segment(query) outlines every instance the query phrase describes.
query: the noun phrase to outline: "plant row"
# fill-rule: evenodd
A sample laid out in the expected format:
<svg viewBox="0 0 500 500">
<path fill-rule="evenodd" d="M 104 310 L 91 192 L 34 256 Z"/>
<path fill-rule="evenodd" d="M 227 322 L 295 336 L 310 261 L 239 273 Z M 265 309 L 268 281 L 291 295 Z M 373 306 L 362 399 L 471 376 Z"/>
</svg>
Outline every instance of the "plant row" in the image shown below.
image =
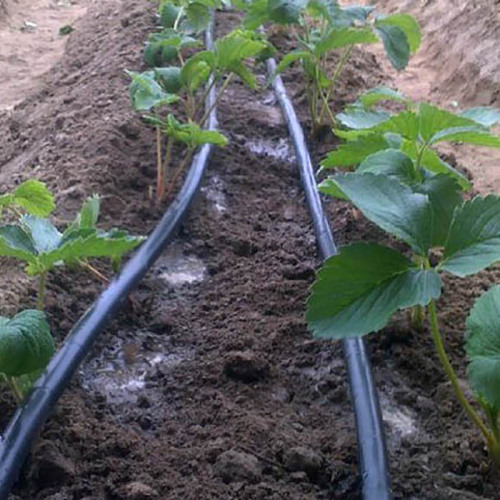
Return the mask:
<svg viewBox="0 0 500 500">
<path fill-rule="evenodd" d="M 466 177 L 441 158 L 436 148 L 444 142 L 463 143 L 494 148 L 500 148 L 500 138 L 491 132 L 491 127 L 500 121 L 500 112 L 490 107 L 478 107 L 455 113 L 424 103 L 414 103 L 392 89 L 378 88 L 367 92 L 335 118 L 339 126 L 334 132 L 344 141 L 322 161 L 322 170 L 336 169 L 337 173 L 326 178 L 319 186 L 321 193 L 351 202 L 370 221 L 407 246 L 403 252 L 372 242 L 358 242 L 343 247 L 338 254 L 327 260 L 319 272 L 308 301 L 307 322 L 315 337 L 333 339 L 359 337 L 382 329 L 397 310 L 408 309 L 415 326 L 422 331 L 426 317 L 440 363 L 464 411 L 483 435 L 493 460 L 500 467 L 500 286 L 494 286 L 477 300 L 466 321 L 465 348 L 468 363 L 467 377 L 476 404 L 470 402 L 447 355 L 438 319 L 438 300 L 443 291 L 442 274 L 448 274 L 461 278 L 471 277 L 500 260 L 500 197 L 496 195 L 482 196 L 470 194 L 471 184 Z"/>
</svg>

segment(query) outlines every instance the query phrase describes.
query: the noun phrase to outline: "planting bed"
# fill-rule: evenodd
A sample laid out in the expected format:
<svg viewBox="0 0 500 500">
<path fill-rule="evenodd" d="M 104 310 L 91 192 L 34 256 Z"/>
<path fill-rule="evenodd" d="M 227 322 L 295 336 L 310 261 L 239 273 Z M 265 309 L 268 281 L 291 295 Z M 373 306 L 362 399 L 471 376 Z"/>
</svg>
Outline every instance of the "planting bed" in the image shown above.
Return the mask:
<svg viewBox="0 0 500 500">
<path fill-rule="evenodd" d="M 231 141 L 225 150 L 216 149 L 200 194 L 177 239 L 151 271 L 120 316 L 102 337 L 45 426 L 11 498 L 37 500 L 112 500 L 229 498 L 246 499 L 354 499 L 359 497 L 355 431 L 339 343 L 312 341 L 303 320 L 306 299 L 317 265 L 316 246 L 284 122 L 272 91 L 252 92 L 234 82 L 219 106 L 220 128 Z M 48 183 L 58 195 L 60 221 L 70 219 L 88 193 L 102 193 L 104 224 L 146 234 L 162 214 L 146 195 L 155 178 L 154 136 L 130 110 L 123 68 L 139 68 L 143 41 L 154 25 L 154 7 L 135 0 L 108 1 L 90 6 L 87 14 L 76 23 L 64 55 L 39 90 L 0 118 L 0 134 L 4 139 L 0 153 L 0 183 L 5 188 L 33 174 Z M 491 499 L 497 496 L 500 476 L 490 465 L 481 440 L 456 403 L 436 361 L 428 332 L 413 331 L 402 314 L 382 333 L 370 337 L 369 345 L 386 425 L 395 499 Z M 57 273 L 49 286 L 47 312 L 58 343 L 97 295 L 100 287 L 86 273 Z M 472 301 L 500 277 L 500 270 L 481 273 L 475 281 L 452 279 L 440 303 L 441 319 L 453 362 L 459 367 L 464 319 Z M 356 53 L 341 82 L 338 106 L 355 98 L 359 91 L 381 83 L 382 74 L 375 56 Z M 329 201 L 327 205 L 338 244 L 365 239 L 383 241 L 386 236 L 358 217 L 347 204 Z M 1 292 L 2 315 L 32 305 L 35 288 L 12 264 L 1 262 Z M 306 115 L 303 92 L 292 69 L 284 79 L 303 119 Z M 1 426 L 6 424 L 15 407 L 6 391 L 1 396 Z M 217 13 L 216 30 L 220 32 L 238 21 L 233 13 Z M 311 145 L 317 159 L 332 147 L 332 138 L 327 135 Z M 282 31 L 271 37 L 278 47 L 292 43 Z"/>
</svg>

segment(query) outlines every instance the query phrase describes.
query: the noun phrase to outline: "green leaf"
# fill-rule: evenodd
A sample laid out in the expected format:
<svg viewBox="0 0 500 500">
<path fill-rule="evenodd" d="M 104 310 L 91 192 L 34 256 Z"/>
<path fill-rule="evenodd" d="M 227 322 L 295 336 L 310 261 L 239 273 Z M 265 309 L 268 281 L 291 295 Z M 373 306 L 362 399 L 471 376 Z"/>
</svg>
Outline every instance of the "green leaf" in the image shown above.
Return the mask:
<svg viewBox="0 0 500 500">
<path fill-rule="evenodd" d="M 358 100 L 361 105 L 365 108 L 370 108 L 375 105 L 383 101 L 403 102 L 407 102 L 409 100 L 398 91 L 390 88 L 381 86 L 369 90 L 359 96 Z"/>
<path fill-rule="evenodd" d="M 13 257 L 28 262 L 35 262 L 36 260 L 37 250 L 32 239 L 28 233 L 24 231 L 21 227 L 12 225 L 8 225 L 0 227 L 0 255 L 3 256 Z"/>
<path fill-rule="evenodd" d="M 344 7 L 339 7 L 335 10 L 331 20 L 331 24 L 337 27 L 354 26 L 366 24 L 371 13 L 374 11 L 374 7 L 370 6 L 348 6 Z"/>
<path fill-rule="evenodd" d="M 469 362 L 467 370 L 467 377 L 471 385 L 476 392 L 489 406 L 497 411 L 500 410 L 500 286 L 493 287 L 476 301 L 466 322 L 467 330 L 465 347 Z"/>
<path fill-rule="evenodd" d="M 459 206 L 462 200 L 461 193 L 461 187 L 453 178 L 445 174 L 440 174 L 425 179 L 419 184 L 413 186 L 414 191 L 427 195 L 430 201 L 432 214 L 432 231 L 431 246 L 436 247 L 444 246 L 447 240 L 454 214 L 455 208 Z"/>
<path fill-rule="evenodd" d="M 216 131 L 202 130 L 198 124 L 192 122 L 186 123 L 179 122 L 171 113 L 163 124 L 162 130 L 167 136 L 172 137 L 176 140 L 184 143 L 190 147 L 194 148 L 200 145 L 208 143 L 223 147 L 227 144 L 227 138 L 220 133 Z"/>
<path fill-rule="evenodd" d="M 128 233 L 124 231 L 113 230 L 109 232 L 103 232 L 88 228 L 76 230 L 65 235 L 61 241 L 59 247 L 50 252 L 39 254 L 36 266 L 28 265 L 28 272 L 35 274 L 41 269 L 49 270 L 59 262 L 72 263 L 82 259 L 97 257 L 105 257 L 116 258 L 134 249 L 143 241 L 143 237 L 136 237 L 128 235 Z"/>
<path fill-rule="evenodd" d="M 467 201 L 456 211 L 445 247 L 443 258 L 440 268 L 458 276 L 463 277 L 477 272 L 500 260 L 500 197 L 491 195 L 484 198 L 479 196 Z"/>
<path fill-rule="evenodd" d="M 379 29 L 380 26 L 394 26 L 403 31 L 406 37 L 411 53 L 415 53 L 419 48 L 421 41 L 421 32 L 418 23 L 414 17 L 408 14 L 395 14 L 384 17 L 378 19 L 376 25 Z"/>
<path fill-rule="evenodd" d="M 164 92 L 160 84 L 156 81 L 154 71 L 149 71 L 139 74 L 133 72 L 127 71 L 127 73 L 132 79 L 129 89 L 132 105 L 136 111 L 146 111 L 154 108 L 171 104 L 178 101 L 179 97 L 176 95 Z"/>
<path fill-rule="evenodd" d="M 38 254 L 46 252 L 50 252 L 58 247 L 62 239 L 63 235 L 58 231 L 56 227 L 52 224 L 48 220 L 33 216 L 24 216 L 21 220 L 21 225 L 30 236 L 36 250 Z"/>
<path fill-rule="evenodd" d="M 251 32 L 238 30 L 232 32 L 215 42 L 216 66 L 220 69 L 231 72 L 233 67 L 236 63 L 240 63 L 249 58 L 258 56 L 263 50 L 267 48 L 267 44 L 261 41 L 252 39 L 254 35 Z"/>
<path fill-rule="evenodd" d="M 194 33 L 199 33 L 205 29 L 206 29 L 210 22 L 210 10 L 207 6 L 202 3 L 198 2 L 190 2 L 185 9 L 185 13 L 187 21 L 186 29 L 196 32 Z"/>
<path fill-rule="evenodd" d="M 468 179 L 446 162 L 442 160 L 434 150 L 426 148 L 421 157 L 421 167 L 435 174 L 445 174 L 451 177 L 460 185 L 463 190 L 469 190 L 472 186 Z M 401 150 L 416 162 L 419 153 L 417 143 L 412 141 L 404 140 L 401 146 Z"/>
<path fill-rule="evenodd" d="M 268 4 L 268 0 L 254 0 L 248 4 L 241 6 L 246 8 L 240 10 L 246 10 L 246 14 L 243 21 L 243 24 L 246 29 L 256 29 L 267 21 L 269 20 Z"/>
<path fill-rule="evenodd" d="M 477 125 L 472 120 L 426 103 L 420 103 L 418 108 L 420 137 L 424 143 L 431 143 L 435 135 L 443 131 L 450 129 L 454 129 L 458 127 L 473 127 L 478 130 Z"/>
<path fill-rule="evenodd" d="M 375 32 L 379 35 L 382 41 L 388 58 L 395 69 L 400 70 L 404 69 L 408 64 L 410 53 L 410 48 L 407 37 L 404 31 L 397 26 L 386 24 L 381 24 L 379 20 L 376 24 Z"/>
<path fill-rule="evenodd" d="M 278 24 L 298 24 L 300 19 L 301 12 L 305 5 L 307 0 L 268 0 L 268 10 L 269 20 L 270 20 Z"/>
<path fill-rule="evenodd" d="M 181 70 L 180 75 L 182 83 L 189 89 L 193 91 L 197 90 L 199 87 L 207 82 L 212 72 L 212 69 L 215 64 L 215 56 L 210 52 L 205 52 L 201 58 L 199 53 L 189 58 L 182 67 Z"/>
<path fill-rule="evenodd" d="M 382 111 L 364 110 L 366 109 L 353 108 L 345 112 L 337 114 L 337 119 L 346 127 L 357 130 L 371 128 L 389 119 L 390 115 L 389 113 Z"/>
<path fill-rule="evenodd" d="M 34 372 L 45 367 L 54 352 L 54 342 L 44 313 L 36 310 L 25 310 L 10 319 L 0 316 L 0 372 L 10 377 L 16 377 Z"/>
<path fill-rule="evenodd" d="M 360 173 L 365 173 L 369 172 L 375 174 L 381 174 L 394 177 L 404 184 L 409 184 L 418 181 L 413 161 L 406 155 L 400 151 L 392 149 L 387 149 L 373 154 L 367 157 L 359 166 L 356 171 Z"/>
<path fill-rule="evenodd" d="M 94 195 L 88 198 L 84 203 L 76 219 L 79 228 L 95 228 L 99 217 L 100 209 L 100 198 L 98 195 Z"/>
<path fill-rule="evenodd" d="M 30 214 L 42 217 L 48 216 L 55 208 L 55 204 L 54 197 L 47 188 L 45 184 L 39 181 L 31 179 L 20 184 L 12 193 L 12 202 L 25 210 Z"/>
<path fill-rule="evenodd" d="M 472 120 L 485 127 L 491 127 L 495 125 L 500 122 L 500 111 L 495 108 L 486 106 L 487 107 L 476 107 L 465 110 L 459 114 L 460 115 Z"/>
<path fill-rule="evenodd" d="M 289 53 L 284 56 L 280 61 L 276 68 L 275 75 L 282 73 L 283 71 L 297 61 L 305 58 L 310 57 L 309 53 L 301 50 L 297 50 Z"/>
<path fill-rule="evenodd" d="M 433 135 L 430 141 L 430 144 L 434 144 L 445 141 L 452 142 L 460 142 L 489 147 L 500 148 L 500 137 L 490 133 L 488 130 L 472 126 L 466 127 L 455 127 L 443 130 L 440 131 Z"/>
<path fill-rule="evenodd" d="M 322 168 L 333 168 L 339 166 L 348 166 L 357 164 L 361 162 L 369 156 L 380 151 L 388 148 L 388 143 L 383 135 L 375 134 L 371 135 L 361 136 L 354 140 L 341 144 L 338 149 L 329 153 L 325 159 L 321 163 Z"/>
<path fill-rule="evenodd" d="M 411 261 L 395 250 L 372 243 L 355 243 L 341 249 L 341 253 L 328 259 L 320 270 L 307 304 L 306 320 L 315 337 L 330 339 L 337 339 L 361 336 L 380 329 L 386 325 L 391 315 L 399 309 L 428 304 L 431 300 L 439 297 L 441 290 L 441 282 L 436 272 L 432 270 L 421 270 Z"/>
<path fill-rule="evenodd" d="M 314 52 L 316 56 L 320 56 L 332 50 L 347 46 L 354 45 L 359 43 L 366 44 L 375 43 L 377 39 L 371 30 L 367 28 L 333 28 L 324 36 L 317 43 L 314 48 Z"/>
<path fill-rule="evenodd" d="M 356 130 L 352 130 L 338 134 L 343 138 L 352 140 L 362 135 L 369 134 L 385 134 L 390 133 L 397 134 L 411 141 L 417 141 L 419 134 L 419 117 L 414 111 L 403 111 L 398 114 L 393 116 L 389 119 L 369 128 Z"/>
<path fill-rule="evenodd" d="M 320 191 L 326 194 L 330 194 L 332 187 L 340 189 L 363 214 L 367 218 L 384 230 L 409 244 L 417 252 L 425 256 L 431 245 L 432 237 L 432 218 L 430 202 L 428 196 L 418 193 L 414 193 L 411 188 L 401 183 L 397 179 L 383 175 L 375 175 L 371 173 L 349 173 L 345 174 L 338 174 L 324 181 L 319 187 Z"/>
</svg>

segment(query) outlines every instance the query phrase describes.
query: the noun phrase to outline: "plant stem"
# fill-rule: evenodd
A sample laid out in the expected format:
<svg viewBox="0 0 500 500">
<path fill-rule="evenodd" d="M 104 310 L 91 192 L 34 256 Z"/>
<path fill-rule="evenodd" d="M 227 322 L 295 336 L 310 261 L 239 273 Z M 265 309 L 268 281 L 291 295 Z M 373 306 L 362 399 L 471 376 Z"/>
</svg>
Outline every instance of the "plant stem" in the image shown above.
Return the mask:
<svg viewBox="0 0 500 500">
<path fill-rule="evenodd" d="M 109 283 L 109 279 L 98 270 L 89 263 L 79 258 L 78 263 L 105 284 Z"/>
<path fill-rule="evenodd" d="M 17 404 L 21 404 L 24 398 L 24 397 L 15 380 L 13 377 L 10 377 L 2 373 L 2 376 L 5 381 L 9 387 L 16 400 Z"/>
<path fill-rule="evenodd" d="M 444 370 L 461 405 L 469 417 L 478 428 L 486 439 L 490 450 L 498 445 L 481 418 L 469 403 L 460 387 L 458 378 L 448 358 L 442 339 L 439 328 L 435 301 L 432 299 L 428 307 L 431 330 L 431 336 L 434 342 L 438 356 Z M 500 448 L 499 451 L 499 459 L 500 457 Z"/>
<path fill-rule="evenodd" d="M 487 405 L 480 402 L 486 415 L 495 440 L 500 443 L 500 431 L 498 419 L 499 415 L 499 412 L 493 409 Z"/>
<path fill-rule="evenodd" d="M 189 150 L 179 165 L 172 179 L 168 188 L 164 192 L 161 201 L 166 200 L 173 190 L 175 186 L 178 179 L 182 173 L 184 171 L 185 167 L 192 157 L 194 150 Z"/>
<path fill-rule="evenodd" d="M 46 288 L 46 283 L 47 273 L 46 271 L 39 274 L 38 282 L 37 297 L 37 309 L 39 310 L 43 310 L 44 308 Z"/>
<path fill-rule="evenodd" d="M 173 30 L 176 31 L 177 31 L 180 20 L 181 19 L 184 12 L 184 7 L 180 7 L 177 17 L 174 23 Z"/>
<path fill-rule="evenodd" d="M 420 305 L 418 305 L 411 308 L 410 313 L 410 321 L 412 326 L 416 329 L 420 331 L 424 328 L 423 327 L 425 316 L 425 307 Z"/>
<path fill-rule="evenodd" d="M 346 47 L 343 51 L 332 77 L 330 86 L 326 96 L 326 105 L 328 108 L 328 103 L 333 92 L 336 86 L 338 79 L 343 68 L 345 64 L 349 58 L 353 49 L 353 45 Z M 321 120 L 325 111 L 325 105 L 323 105 L 320 114 L 320 120 Z"/>
<path fill-rule="evenodd" d="M 199 123 L 200 127 L 203 127 L 205 123 L 213 109 L 217 106 L 224 92 L 228 86 L 232 79 L 234 75 L 233 73 L 230 73 L 227 77 L 226 79 L 219 90 L 217 95 L 216 98 L 212 104 L 205 112 L 202 118 Z"/>
<path fill-rule="evenodd" d="M 163 167 L 163 171 L 162 175 L 163 179 L 162 190 L 162 194 L 165 190 L 166 178 L 166 173 L 167 169 L 170 164 L 172 155 L 172 151 L 174 139 L 170 136 L 168 139 L 167 144 L 166 151 L 164 159 Z"/>
<path fill-rule="evenodd" d="M 210 82 L 206 87 L 203 93 L 198 105 L 196 107 L 194 114 L 194 120 L 198 114 L 199 113 L 201 108 L 203 107 L 210 92 L 214 86 L 218 81 L 218 79 L 214 78 L 212 78 Z"/>
<path fill-rule="evenodd" d="M 162 159 L 161 136 L 161 131 L 159 126 L 157 124 L 156 129 L 157 155 L 157 199 L 159 200 L 164 192 L 162 192 L 164 183 L 163 174 L 163 163 Z"/>
</svg>

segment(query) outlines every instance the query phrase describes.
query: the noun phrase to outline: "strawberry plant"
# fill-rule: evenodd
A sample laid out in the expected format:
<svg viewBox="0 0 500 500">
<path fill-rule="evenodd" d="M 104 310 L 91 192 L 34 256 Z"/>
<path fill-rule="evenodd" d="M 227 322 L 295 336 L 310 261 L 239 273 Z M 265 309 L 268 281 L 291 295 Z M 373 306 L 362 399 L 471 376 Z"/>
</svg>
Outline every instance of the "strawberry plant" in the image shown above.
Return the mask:
<svg viewBox="0 0 500 500">
<path fill-rule="evenodd" d="M 27 264 L 26 270 L 29 275 L 38 277 L 38 287 L 37 306 L 39 310 L 43 309 L 47 276 L 49 272 L 57 266 L 64 265 L 80 265 L 90 269 L 87 259 L 95 257 L 110 257 L 115 267 L 119 264 L 122 255 L 136 247 L 142 241 L 141 237 L 130 236 L 127 232 L 116 229 L 106 232 L 100 230 L 96 228 L 100 205 L 98 197 L 94 196 L 84 203 L 80 212 L 72 223 L 61 233 L 48 219 L 32 215 L 22 215 L 16 224 L 7 224 L 0 226 L 0 255 L 14 258 L 22 261 Z"/>
<path fill-rule="evenodd" d="M 397 176 L 368 172 L 338 173 L 322 183 L 320 188 L 322 192 L 350 200 L 366 218 L 394 237 L 407 244 L 407 251 L 402 253 L 389 247 L 373 243 L 354 243 L 341 248 L 340 253 L 327 260 L 319 272 L 307 305 L 307 322 L 315 337 L 337 339 L 361 336 L 382 329 L 397 310 L 419 306 L 428 309 L 431 336 L 440 361 L 458 399 L 467 414 L 484 435 L 492 456 L 499 464 L 498 412 L 487 395 L 491 394 L 487 384 L 483 387 L 481 380 L 495 355 L 489 347 L 494 340 L 499 341 L 498 331 L 473 326 L 481 323 L 484 307 L 478 306 L 469 323 L 469 353 L 473 360 L 469 372 L 478 395 L 478 401 L 488 415 L 486 424 L 467 399 L 446 353 L 439 327 L 436 302 L 442 291 L 441 273 L 448 273 L 460 277 L 473 275 L 500 260 L 500 197 L 491 195 L 463 201 L 457 179 L 443 172 L 424 178 L 416 185 L 406 185 Z M 423 127 L 425 141 L 441 132 Z M 465 130 L 454 131 L 454 137 L 465 137 Z M 490 137 L 491 134 L 481 133 L 472 137 Z M 433 127 L 438 129 L 440 121 L 436 120 Z M 450 138 L 451 132 L 440 136 Z M 482 359 L 487 353 L 491 359 Z"/>
<path fill-rule="evenodd" d="M 34 380 L 36 380 L 49 361 L 54 351 L 54 342 L 44 313 L 36 310 L 24 310 L 11 319 L 4 317 L 0 317 L 0 373 L 9 386 L 17 401 L 21 402 Z"/>
<path fill-rule="evenodd" d="M 418 184 L 436 173 L 452 176 L 465 191 L 470 188 L 469 180 L 441 158 L 435 148 L 444 142 L 459 142 L 488 147 L 500 148 L 500 138 L 491 133 L 490 127 L 500 121 L 500 111 L 490 107 L 478 107 L 469 109 L 459 113 L 453 113 L 426 103 L 415 104 L 396 91 L 381 87 L 366 92 L 352 105 L 348 106 L 344 112 L 337 115 L 337 121 L 345 128 L 336 130 L 337 135 L 345 140 L 338 149 L 328 154 L 321 164 L 324 169 L 339 167 L 357 167 L 357 172 L 385 173 L 399 178 L 409 185 Z M 379 104 L 388 101 L 396 102 L 403 106 L 403 110 L 397 113 L 392 113 L 380 108 Z"/>
<path fill-rule="evenodd" d="M 247 11 L 244 23 L 248 28 L 254 28 L 268 22 L 284 25 L 294 25 L 297 33 L 297 42 L 298 48 L 283 56 L 277 67 L 278 74 L 296 61 L 300 62 L 305 79 L 305 87 L 314 133 L 320 129 L 325 114 L 331 125 L 336 127 L 337 123 L 330 107 L 330 99 L 335 91 L 339 77 L 355 46 L 359 44 L 371 44 L 382 40 L 388 60 L 399 71 L 407 66 L 410 56 L 419 48 L 421 36 L 418 24 L 414 18 L 408 14 L 380 15 L 370 6 L 340 6 L 336 0 L 257 0 L 250 3 L 238 2 L 239 6 Z M 328 61 L 332 51 L 339 51 L 339 55 L 336 67 L 330 72 Z"/>
<path fill-rule="evenodd" d="M 10 210 L 17 214 L 24 212 L 35 216 L 44 217 L 48 216 L 55 208 L 55 204 L 54 199 L 44 183 L 31 179 L 22 183 L 11 192 L 6 194 L 0 195 L 0 216 L 4 209 Z"/>
<path fill-rule="evenodd" d="M 257 88 L 256 78 L 245 63 L 248 59 L 262 57 L 269 52 L 269 45 L 258 35 L 250 31 L 236 30 L 215 41 L 213 50 L 201 50 L 185 58 L 182 49 L 188 46 L 192 48 L 194 39 L 182 32 L 175 33 L 172 27 L 168 33 L 168 40 L 179 40 L 177 56 L 180 66 L 158 67 L 139 74 L 128 72 L 132 79 L 130 90 L 132 105 L 136 111 L 145 113 L 142 117 L 156 128 L 157 156 L 157 182 L 156 193 L 158 202 L 167 197 L 169 192 L 166 188 L 166 171 L 172 161 L 173 149 L 176 143 L 184 144 L 186 151 L 171 180 L 171 189 L 199 146 L 208 142 L 223 147 L 228 141 L 220 132 L 203 130 L 212 109 L 216 106 L 232 79 L 236 76 L 251 88 Z M 216 97 L 210 109 L 204 109 L 204 103 L 209 93 L 216 88 Z M 167 138 L 166 146 L 163 145 L 163 137 Z"/>
</svg>

